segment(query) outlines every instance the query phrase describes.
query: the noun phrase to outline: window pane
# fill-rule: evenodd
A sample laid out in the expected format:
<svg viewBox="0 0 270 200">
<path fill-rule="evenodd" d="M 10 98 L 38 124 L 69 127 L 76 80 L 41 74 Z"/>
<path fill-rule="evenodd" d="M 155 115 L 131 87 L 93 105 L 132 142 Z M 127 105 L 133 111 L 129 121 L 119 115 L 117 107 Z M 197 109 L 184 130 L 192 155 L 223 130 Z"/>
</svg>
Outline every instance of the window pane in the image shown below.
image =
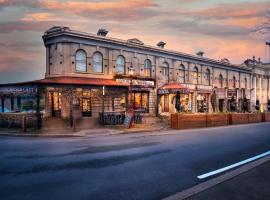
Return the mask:
<svg viewBox="0 0 270 200">
<path fill-rule="evenodd" d="M 76 53 L 76 71 L 85 71 L 83 72 L 87 71 L 86 64 L 86 53 L 82 50 L 78 50 Z"/>
<path fill-rule="evenodd" d="M 95 72 L 99 72 L 99 73 L 103 72 L 103 65 L 102 67 L 103 63 L 103 59 L 101 54 L 97 52 L 96 52 L 93 57 L 93 71 Z"/>
<path fill-rule="evenodd" d="M 141 105 L 142 109 L 148 110 L 148 98 L 149 94 L 147 93 L 142 93 L 142 107 Z"/>
<path fill-rule="evenodd" d="M 151 76 L 151 64 L 150 60 L 145 60 L 144 67 L 144 76 Z"/>
<path fill-rule="evenodd" d="M 141 93 L 135 93 L 134 106 L 135 109 L 140 109 L 141 107 Z"/>
<path fill-rule="evenodd" d="M 125 73 L 125 60 L 123 56 L 119 56 L 117 57 L 116 66 L 116 73 L 123 74 Z"/>
</svg>

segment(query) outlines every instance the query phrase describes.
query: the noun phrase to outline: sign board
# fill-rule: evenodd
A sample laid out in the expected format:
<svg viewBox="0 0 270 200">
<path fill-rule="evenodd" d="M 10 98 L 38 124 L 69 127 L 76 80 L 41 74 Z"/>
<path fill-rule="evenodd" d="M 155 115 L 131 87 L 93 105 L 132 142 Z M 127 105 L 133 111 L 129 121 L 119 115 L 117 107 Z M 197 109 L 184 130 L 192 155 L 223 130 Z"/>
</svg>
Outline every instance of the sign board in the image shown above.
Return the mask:
<svg viewBox="0 0 270 200">
<path fill-rule="evenodd" d="M 125 118 L 124 123 L 125 128 L 129 128 L 133 117 L 132 114 L 126 114 Z"/>
<path fill-rule="evenodd" d="M 174 94 L 178 92 L 180 92 L 182 94 L 189 94 L 190 92 L 190 90 L 186 88 L 181 88 L 177 89 L 160 89 L 158 90 L 158 94 L 162 95 L 163 94 Z"/>
<path fill-rule="evenodd" d="M 1 87 L 0 89 L 0 93 L 3 94 L 8 94 L 12 93 L 19 94 L 30 94 L 35 93 L 37 92 L 37 88 L 33 86 L 8 86 L 6 87 Z"/>
<path fill-rule="evenodd" d="M 189 89 L 194 90 L 199 90 L 212 91 L 213 87 L 209 85 L 203 85 L 189 84 L 180 84 L 183 86 Z"/>
<path fill-rule="evenodd" d="M 144 80 L 133 79 L 132 81 L 132 85 L 134 86 L 149 87 L 153 87 L 155 86 L 155 82 L 154 81 Z M 116 83 L 117 82 L 125 84 L 130 85 L 131 81 L 130 79 L 116 79 Z"/>
</svg>

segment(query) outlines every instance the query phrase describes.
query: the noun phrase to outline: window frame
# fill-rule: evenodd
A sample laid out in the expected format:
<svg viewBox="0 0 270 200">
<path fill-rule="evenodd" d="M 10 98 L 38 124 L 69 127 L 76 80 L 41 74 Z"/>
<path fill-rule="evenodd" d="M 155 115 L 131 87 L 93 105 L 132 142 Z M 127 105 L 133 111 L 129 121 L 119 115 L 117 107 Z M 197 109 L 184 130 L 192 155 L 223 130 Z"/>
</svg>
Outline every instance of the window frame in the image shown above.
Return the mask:
<svg viewBox="0 0 270 200">
<path fill-rule="evenodd" d="M 93 60 L 93 64 L 92 71 L 96 73 L 103 73 L 104 72 L 103 67 L 103 54 L 101 52 L 97 51 L 95 52 L 94 52 L 92 60 Z M 101 71 L 97 71 L 93 70 L 96 68 L 94 67 L 96 63 L 99 63 L 101 65 L 98 67 L 101 67 Z M 96 62 L 95 60 L 95 56 L 97 56 L 98 54 L 101 58 L 101 62 Z"/>
<path fill-rule="evenodd" d="M 118 57 L 117 55 L 116 62 L 116 73 L 119 74 L 126 74 L 126 61 L 124 56 L 123 55 L 119 55 Z M 121 57 L 123 60 L 123 67 L 122 65 L 123 69 L 123 72 L 119 73 L 118 69 L 119 67 L 118 68 L 119 64 L 118 61 Z"/>
<path fill-rule="evenodd" d="M 144 62 L 144 69 L 143 73 L 144 71 L 143 75 L 147 77 L 151 77 L 152 75 L 152 64 L 150 60 L 148 59 L 147 58 Z M 149 64 L 149 66 L 146 65 L 147 61 Z M 146 74 L 147 70 L 149 70 L 149 75 L 147 72 Z"/>
<path fill-rule="evenodd" d="M 179 75 L 178 76 L 179 78 L 177 79 L 179 79 L 179 83 L 185 83 L 185 77 L 186 71 L 185 73 L 186 69 L 185 71 L 185 66 L 182 64 L 180 65 L 178 71 L 179 69 Z M 181 79 L 180 78 L 183 78 L 183 81 L 180 81 Z M 181 72 L 183 72 L 183 75 L 181 75 Z"/>
<path fill-rule="evenodd" d="M 162 76 L 163 80 L 169 81 L 169 64 L 166 62 L 165 61 L 162 65 Z"/>
<path fill-rule="evenodd" d="M 84 73 L 82 72 L 87 72 L 88 68 L 87 70 L 87 55 L 86 51 L 82 49 L 78 49 L 75 54 L 75 70 L 76 72 L 80 72 Z M 84 54 L 85 58 L 85 60 L 78 60 L 77 57 L 79 52 L 82 52 Z M 85 64 L 85 70 L 79 70 L 79 68 L 77 66 L 80 62 Z"/>
</svg>

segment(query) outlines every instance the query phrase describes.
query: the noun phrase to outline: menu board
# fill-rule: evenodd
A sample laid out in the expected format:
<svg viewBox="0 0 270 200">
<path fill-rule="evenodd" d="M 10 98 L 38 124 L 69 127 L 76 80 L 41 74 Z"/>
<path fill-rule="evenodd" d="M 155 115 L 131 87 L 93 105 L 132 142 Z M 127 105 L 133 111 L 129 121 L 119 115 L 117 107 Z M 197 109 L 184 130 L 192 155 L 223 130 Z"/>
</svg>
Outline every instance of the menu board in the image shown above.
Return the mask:
<svg viewBox="0 0 270 200">
<path fill-rule="evenodd" d="M 125 128 L 129 128 L 131 123 L 132 117 L 134 117 L 130 114 L 126 114 L 125 118 L 124 123 Z"/>
</svg>

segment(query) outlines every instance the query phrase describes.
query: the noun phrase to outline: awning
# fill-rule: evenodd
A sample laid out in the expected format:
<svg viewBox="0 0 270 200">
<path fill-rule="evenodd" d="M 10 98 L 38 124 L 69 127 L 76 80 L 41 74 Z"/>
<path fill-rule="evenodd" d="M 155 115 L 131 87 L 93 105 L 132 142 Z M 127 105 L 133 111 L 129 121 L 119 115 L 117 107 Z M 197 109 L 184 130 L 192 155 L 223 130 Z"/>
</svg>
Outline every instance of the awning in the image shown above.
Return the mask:
<svg viewBox="0 0 270 200">
<path fill-rule="evenodd" d="M 54 77 L 46 78 L 38 80 L 31 81 L 25 82 L 12 83 L 4 84 L 0 84 L 0 87 L 12 86 L 31 85 L 31 86 L 36 85 L 51 84 L 70 85 L 79 85 L 84 86 L 84 85 L 88 86 L 92 85 L 99 86 L 119 86 L 126 87 L 129 85 L 124 83 L 118 82 L 112 79 L 95 78 L 77 77 L 70 77 L 64 76 L 66 77 Z"/>
<path fill-rule="evenodd" d="M 191 91 L 187 88 L 178 83 L 168 83 L 164 85 L 158 89 L 158 94 L 173 94 L 179 92 L 185 94 L 191 93 L 189 92 Z"/>
</svg>

